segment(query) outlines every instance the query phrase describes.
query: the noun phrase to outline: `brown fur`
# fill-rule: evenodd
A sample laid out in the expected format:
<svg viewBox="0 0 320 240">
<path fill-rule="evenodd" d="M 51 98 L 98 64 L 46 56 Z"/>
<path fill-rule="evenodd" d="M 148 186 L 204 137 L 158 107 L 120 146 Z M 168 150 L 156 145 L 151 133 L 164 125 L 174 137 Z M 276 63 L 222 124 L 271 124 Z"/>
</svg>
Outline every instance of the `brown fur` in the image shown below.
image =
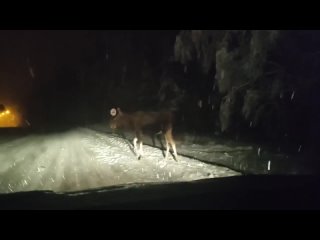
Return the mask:
<svg viewBox="0 0 320 240">
<path fill-rule="evenodd" d="M 154 112 L 148 112 L 138 111 L 130 114 L 122 112 L 119 107 L 117 110 L 117 116 L 113 117 L 110 123 L 110 127 L 113 129 L 125 129 L 135 131 L 136 140 L 134 140 L 135 151 L 136 149 L 136 141 L 140 144 L 140 152 L 139 159 L 142 154 L 142 142 L 143 128 L 150 126 L 157 127 L 158 131 L 160 130 L 164 135 L 166 142 L 166 146 L 167 150 L 165 158 L 167 159 L 169 151 L 169 143 L 174 151 L 174 155 L 177 161 L 177 155 L 176 151 L 175 142 L 172 135 L 172 127 L 173 129 L 172 122 L 173 118 L 172 113 L 168 111 Z"/>
</svg>

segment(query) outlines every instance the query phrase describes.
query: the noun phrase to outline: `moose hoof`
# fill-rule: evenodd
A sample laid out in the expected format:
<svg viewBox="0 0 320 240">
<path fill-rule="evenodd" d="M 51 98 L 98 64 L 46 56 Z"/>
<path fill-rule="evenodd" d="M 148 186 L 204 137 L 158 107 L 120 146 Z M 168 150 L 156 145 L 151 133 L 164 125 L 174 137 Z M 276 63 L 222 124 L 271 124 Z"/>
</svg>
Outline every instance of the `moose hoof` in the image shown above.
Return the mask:
<svg viewBox="0 0 320 240">
<path fill-rule="evenodd" d="M 142 156 L 140 156 L 142 155 L 138 156 L 138 160 L 140 160 Z"/>
</svg>

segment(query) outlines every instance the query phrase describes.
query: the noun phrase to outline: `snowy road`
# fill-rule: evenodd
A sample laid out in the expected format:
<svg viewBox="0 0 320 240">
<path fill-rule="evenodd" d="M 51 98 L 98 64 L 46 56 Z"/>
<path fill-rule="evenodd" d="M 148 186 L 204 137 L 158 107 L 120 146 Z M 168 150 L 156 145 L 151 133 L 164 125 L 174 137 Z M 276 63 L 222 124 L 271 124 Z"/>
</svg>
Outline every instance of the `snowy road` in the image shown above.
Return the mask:
<svg viewBox="0 0 320 240">
<path fill-rule="evenodd" d="M 116 135 L 102 133 L 84 128 L 79 128 L 64 133 L 43 135 L 31 135 L 5 143 L 0 144 L 0 193 L 40 190 L 51 190 L 57 192 L 75 191 L 122 184 L 133 183 L 151 182 L 188 181 L 207 178 L 232 176 L 240 174 L 227 168 L 207 164 L 185 157 L 180 156 L 179 162 L 174 161 L 172 155 L 165 161 L 160 149 L 144 145 L 144 157 L 139 161 L 135 156 L 129 142 Z"/>
</svg>

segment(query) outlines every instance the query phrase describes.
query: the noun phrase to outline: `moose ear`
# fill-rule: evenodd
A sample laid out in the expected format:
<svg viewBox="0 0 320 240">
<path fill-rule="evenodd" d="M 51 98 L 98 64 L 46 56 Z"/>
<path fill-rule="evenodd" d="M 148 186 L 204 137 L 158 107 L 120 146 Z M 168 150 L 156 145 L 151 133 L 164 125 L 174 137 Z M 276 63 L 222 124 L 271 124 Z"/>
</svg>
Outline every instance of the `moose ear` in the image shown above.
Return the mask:
<svg viewBox="0 0 320 240">
<path fill-rule="evenodd" d="M 120 108 L 118 106 L 117 111 L 117 113 L 120 114 L 122 114 L 122 112 Z"/>
</svg>

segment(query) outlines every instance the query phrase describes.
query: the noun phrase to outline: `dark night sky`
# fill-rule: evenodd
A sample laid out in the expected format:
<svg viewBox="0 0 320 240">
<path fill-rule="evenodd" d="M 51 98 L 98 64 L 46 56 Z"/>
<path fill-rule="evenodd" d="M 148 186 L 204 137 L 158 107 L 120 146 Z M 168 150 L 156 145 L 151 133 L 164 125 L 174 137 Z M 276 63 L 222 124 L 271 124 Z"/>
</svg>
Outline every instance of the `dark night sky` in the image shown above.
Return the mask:
<svg viewBox="0 0 320 240">
<path fill-rule="evenodd" d="M 23 108 L 26 102 L 33 98 L 35 90 L 45 86 L 56 79 L 57 69 L 63 67 L 72 69 L 83 68 L 104 58 L 107 51 L 112 53 L 112 51 L 117 53 L 123 51 L 131 45 L 132 56 L 129 56 L 133 62 L 137 52 L 144 52 L 145 56 L 150 56 L 149 60 L 157 62 L 164 50 L 173 53 L 174 38 L 178 31 L 98 31 L 76 30 L 2 30 L 0 33 L 0 103 L 9 104 L 17 104 Z M 31 78 L 30 67 L 32 67 L 35 77 Z"/>
<path fill-rule="evenodd" d="M 73 32 L 65 31 L 0 31 L 0 72 L 1 76 L 0 87 L 0 92 L 1 96 L 0 100 L 5 101 L 23 101 L 25 97 L 32 95 L 32 92 L 34 84 L 38 84 L 37 81 L 50 81 L 53 67 L 58 61 L 74 61 L 78 58 L 76 49 L 84 42 L 83 36 L 85 35 L 85 31 Z M 32 78 L 29 70 L 29 66 L 32 67 L 36 77 Z"/>
</svg>

